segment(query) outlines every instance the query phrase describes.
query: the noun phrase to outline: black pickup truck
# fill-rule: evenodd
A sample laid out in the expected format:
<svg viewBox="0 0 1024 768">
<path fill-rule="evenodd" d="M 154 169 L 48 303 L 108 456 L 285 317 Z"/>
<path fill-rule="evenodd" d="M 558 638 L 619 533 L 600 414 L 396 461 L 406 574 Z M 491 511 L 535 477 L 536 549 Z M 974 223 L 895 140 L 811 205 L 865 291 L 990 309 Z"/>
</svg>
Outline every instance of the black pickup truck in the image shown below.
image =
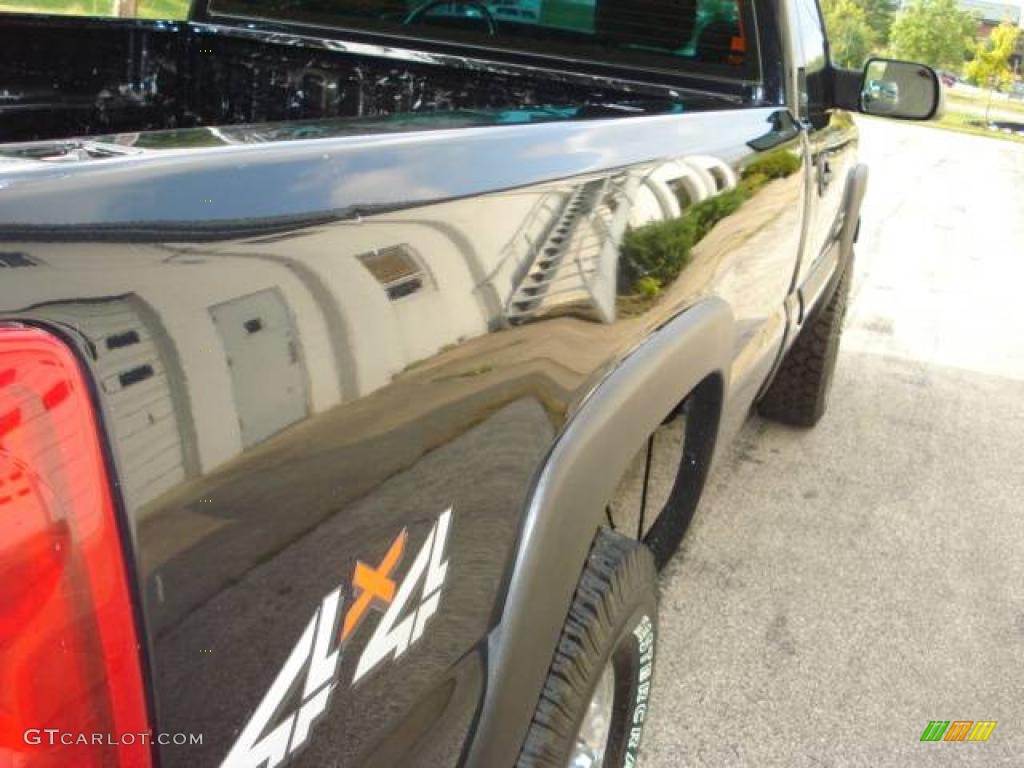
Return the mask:
<svg viewBox="0 0 1024 768">
<path fill-rule="evenodd" d="M 187 23 L 6 14 L 0 24 L 0 766 L 266 767 L 284 766 L 630 766 L 636 763 L 656 644 L 656 574 L 679 546 L 715 458 L 752 408 L 789 423 L 811 427 L 824 413 L 837 354 L 866 177 L 850 111 L 926 120 L 942 107 L 937 75 L 921 65 L 873 59 L 862 73 L 832 68 L 816 0 L 213 0 L 193 6 Z"/>
</svg>

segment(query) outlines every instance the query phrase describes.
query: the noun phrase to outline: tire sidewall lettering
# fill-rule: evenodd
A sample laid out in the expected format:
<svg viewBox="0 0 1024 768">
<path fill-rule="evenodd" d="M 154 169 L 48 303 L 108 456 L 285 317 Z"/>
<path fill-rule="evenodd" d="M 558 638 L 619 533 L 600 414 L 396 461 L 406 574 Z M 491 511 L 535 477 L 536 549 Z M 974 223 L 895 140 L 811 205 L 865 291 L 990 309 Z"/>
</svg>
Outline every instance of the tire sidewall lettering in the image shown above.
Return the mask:
<svg viewBox="0 0 1024 768">
<path fill-rule="evenodd" d="M 633 768 L 637 763 L 639 749 L 642 737 L 643 727 L 647 715 L 653 671 L 656 631 L 653 620 L 645 612 L 633 628 L 631 635 L 636 646 L 637 662 L 634 699 L 627 726 L 628 732 L 625 736 L 626 743 L 623 758 L 624 768 Z"/>
</svg>

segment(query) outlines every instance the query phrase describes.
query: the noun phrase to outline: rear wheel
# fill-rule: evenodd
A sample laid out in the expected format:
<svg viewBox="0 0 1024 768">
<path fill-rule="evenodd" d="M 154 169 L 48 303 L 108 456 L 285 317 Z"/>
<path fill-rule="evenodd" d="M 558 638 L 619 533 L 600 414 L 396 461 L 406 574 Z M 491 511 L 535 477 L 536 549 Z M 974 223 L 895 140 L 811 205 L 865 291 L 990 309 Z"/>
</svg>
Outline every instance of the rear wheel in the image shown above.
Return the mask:
<svg viewBox="0 0 1024 768">
<path fill-rule="evenodd" d="M 643 541 L 653 552 L 657 569 L 661 570 L 676 552 L 691 521 L 702 493 L 717 437 L 722 392 L 721 379 L 710 376 L 695 387 L 648 438 L 621 479 L 609 502 L 606 514 L 609 525 L 616 531 Z"/>
<path fill-rule="evenodd" d="M 783 361 L 776 377 L 758 405 L 758 413 L 767 418 L 800 427 L 812 427 L 821 419 L 827 408 L 837 359 L 852 277 L 852 259 L 847 264 L 830 298 L 803 327 Z"/>
<path fill-rule="evenodd" d="M 656 628 L 656 571 L 650 550 L 634 540 L 604 529 L 598 533 L 581 578 L 518 763 L 519 768 L 615 768 L 635 763 L 649 698 Z"/>
</svg>

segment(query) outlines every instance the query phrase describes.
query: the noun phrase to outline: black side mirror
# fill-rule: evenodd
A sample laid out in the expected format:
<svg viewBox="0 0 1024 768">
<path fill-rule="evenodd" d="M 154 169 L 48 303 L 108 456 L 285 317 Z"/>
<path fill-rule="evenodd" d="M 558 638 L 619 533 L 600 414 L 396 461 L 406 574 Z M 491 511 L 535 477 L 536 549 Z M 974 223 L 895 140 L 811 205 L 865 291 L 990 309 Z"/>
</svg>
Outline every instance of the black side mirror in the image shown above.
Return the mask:
<svg viewBox="0 0 1024 768">
<path fill-rule="evenodd" d="M 865 114 L 908 120 L 928 120 L 941 116 L 943 107 L 942 87 L 936 71 L 926 65 L 910 62 L 887 59 L 873 58 L 868 61 L 863 71 L 833 70 L 833 102 L 836 107 Z"/>
</svg>

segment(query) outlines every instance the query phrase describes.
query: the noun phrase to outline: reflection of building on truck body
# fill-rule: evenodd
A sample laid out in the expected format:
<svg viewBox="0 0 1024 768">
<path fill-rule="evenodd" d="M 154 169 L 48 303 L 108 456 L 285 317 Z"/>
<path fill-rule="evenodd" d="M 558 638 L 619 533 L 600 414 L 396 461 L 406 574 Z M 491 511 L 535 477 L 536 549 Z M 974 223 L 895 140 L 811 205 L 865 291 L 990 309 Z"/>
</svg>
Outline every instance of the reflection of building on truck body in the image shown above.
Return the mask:
<svg viewBox="0 0 1024 768">
<path fill-rule="evenodd" d="M 98 276 L 95 297 L 80 275 L 66 290 L 70 300 L 35 307 L 36 315 L 82 329 L 91 338 L 104 389 L 111 395 L 113 429 L 136 438 L 139 450 L 128 453 L 129 465 L 124 468 L 128 496 L 142 504 L 191 475 L 205 473 L 273 433 L 318 412 L 376 390 L 412 362 L 434 355 L 444 346 L 486 332 L 491 317 L 475 286 L 479 279 L 473 272 L 474 248 L 424 222 L 395 223 L 389 216 L 385 226 L 393 242 L 379 242 L 380 223 L 349 224 L 345 237 L 354 252 L 342 255 L 325 250 L 316 234 L 239 243 L 230 256 L 205 254 L 202 245 L 169 250 L 137 245 L 132 262 L 120 270 L 136 288 L 134 293 L 112 294 L 110 272 Z M 225 295 L 219 274 L 232 255 L 246 260 L 250 284 L 242 295 Z M 40 294 L 54 295 L 60 269 L 40 269 Z M 431 269 L 427 267 L 409 242 L 431 251 Z M 85 247 L 75 246 L 68 259 L 92 258 Z M 138 291 L 139 273 L 145 272 L 152 291 Z M 203 378 L 185 380 L 183 369 Z M 275 401 L 266 400 L 267 391 L 278 393 Z M 279 256 L 286 243 L 290 257 Z M 348 329 L 343 339 L 337 328 Z"/>
<path fill-rule="evenodd" d="M 681 199 L 691 205 L 721 192 L 734 188 L 737 183 L 735 171 L 719 159 L 708 156 L 691 156 L 670 161 L 656 168 L 642 183 L 631 211 L 629 225 L 635 228 L 651 222 L 679 217 L 682 209 Z"/>
<path fill-rule="evenodd" d="M 52 299 L 34 308 L 38 316 L 82 329 L 89 338 L 110 404 L 112 428 L 137 449 L 126 453 L 125 488 L 132 503 L 145 504 L 187 477 L 206 473 L 292 423 L 382 388 L 398 373 L 448 347 L 508 323 L 519 323 L 565 308 L 588 311 L 595 320 L 614 321 L 618 247 L 625 228 L 680 216 L 680 197 L 695 202 L 736 185 L 733 169 L 711 157 L 666 162 L 644 178 L 600 177 L 576 186 L 552 184 L 543 189 L 440 205 L 244 241 L 214 253 L 197 244 L 172 248 L 136 244 L 132 260 L 98 274 L 92 296 L 80 273 L 61 290 L 59 262 L 37 270 L 38 294 Z M 232 258 L 246 259 L 249 283 L 242 294 L 226 295 L 220 275 Z M 66 259 L 102 259 L 103 245 L 69 247 Z M 125 293 L 111 292 L 112 273 L 124 276 Z M 343 227 L 347 253 L 334 252 L 338 229 Z M 490 207 L 502 210 L 505 227 L 498 226 Z M 472 226 L 473 218 L 493 221 L 487 228 Z M 35 305 L 26 279 L 26 304 Z M 140 292 L 140 272 L 151 289 Z M 61 291 L 69 300 L 51 301 Z"/>
</svg>

